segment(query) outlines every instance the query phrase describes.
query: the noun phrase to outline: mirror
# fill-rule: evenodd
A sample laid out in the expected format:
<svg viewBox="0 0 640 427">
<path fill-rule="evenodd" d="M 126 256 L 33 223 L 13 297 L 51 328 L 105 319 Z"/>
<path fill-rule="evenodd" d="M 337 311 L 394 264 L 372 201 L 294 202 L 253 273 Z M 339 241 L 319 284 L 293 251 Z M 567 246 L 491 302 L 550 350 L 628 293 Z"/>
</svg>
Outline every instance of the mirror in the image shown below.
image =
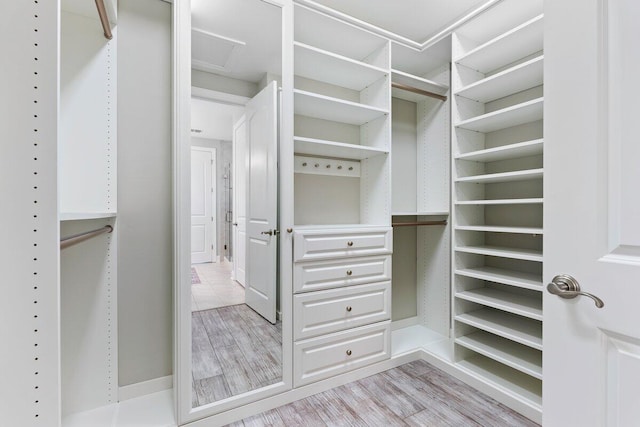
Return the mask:
<svg viewBox="0 0 640 427">
<path fill-rule="evenodd" d="M 191 0 L 192 36 L 191 166 L 191 347 L 192 409 L 237 397 L 283 381 L 282 323 L 278 315 L 277 262 L 278 221 L 277 210 L 278 84 L 282 64 L 281 46 L 282 8 L 261 0 Z"/>
</svg>

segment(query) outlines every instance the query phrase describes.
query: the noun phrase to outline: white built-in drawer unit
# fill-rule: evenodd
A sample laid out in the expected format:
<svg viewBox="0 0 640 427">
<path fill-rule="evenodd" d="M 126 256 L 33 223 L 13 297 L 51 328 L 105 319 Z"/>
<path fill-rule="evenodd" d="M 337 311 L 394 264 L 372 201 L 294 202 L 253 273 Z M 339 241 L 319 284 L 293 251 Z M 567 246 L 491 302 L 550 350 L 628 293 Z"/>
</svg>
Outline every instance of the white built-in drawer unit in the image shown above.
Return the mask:
<svg viewBox="0 0 640 427">
<path fill-rule="evenodd" d="M 392 231 L 390 227 L 370 228 L 361 228 L 330 230 L 295 230 L 294 235 L 294 262 L 336 258 L 388 254 L 392 253 Z"/>
<path fill-rule="evenodd" d="M 390 319 L 391 303 L 391 282 L 386 282 L 377 283 L 302 294 L 294 296 L 294 339 L 299 340 L 344 330 Z"/>
<path fill-rule="evenodd" d="M 294 352 L 294 386 L 301 386 L 387 359 L 390 354 L 390 321 L 379 323 L 306 340 L 295 343 Z"/>
<path fill-rule="evenodd" d="M 391 279 L 391 255 L 376 256 L 298 263 L 294 264 L 294 293 L 315 291 L 340 287 L 358 285 L 383 281 Z"/>
</svg>

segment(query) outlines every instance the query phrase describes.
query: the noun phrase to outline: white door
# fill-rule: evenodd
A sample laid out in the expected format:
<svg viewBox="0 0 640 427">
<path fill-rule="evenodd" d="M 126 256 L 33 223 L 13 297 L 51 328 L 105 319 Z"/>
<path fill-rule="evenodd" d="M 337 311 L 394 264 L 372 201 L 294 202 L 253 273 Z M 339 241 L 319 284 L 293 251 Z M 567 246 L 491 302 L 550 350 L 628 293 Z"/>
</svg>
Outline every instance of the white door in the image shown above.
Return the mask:
<svg viewBox="0 0 640 427">
<path fill-rule="evenodd" d="M 246 253 L 246 164 L 247 160 L 246 153 L 246 124 L 244 116 L 234 125 L 232 147 L 232 162 L 233 178 L 232 182 L 233 192 L 233 272 L 233 279 L 245 287 Z"/>
<path fill-rule="evenodd" d="M 567 274 L 576 279 L 582 289 L 602 299 L 604 306 L 599 309 L 588 296 L 565 299 L 544 291 L 544 359 L 543 422 L 545 427 L 564 426 L 640 426 L 640 308 L 640 202 L 640 143 L 636 125 L 640 117 L 640 105 L 635 98 L 640 94 L 640 6 L 636 0 L 550 0 L 545 2 L 545 200 L 544 276 L 547 283 L 558 274 Z"/>
<path fill-rule="evenodd" d="M 272 323 L 276 323 L 276 288 L 277 246 L 278 236 L 276 231 L 277 225 L 277 140 L 278 136 L 277 91 L 276 82 L 272 82 L 249 102 L 246 107 L 247 147 L 248 162 L 247 199 L 247 264 L 245 294 L 246 304 Z"/>
<path fill-rule="evenodd" d="M 214 186 L 215 150 L 206 148 L 192 147 L 191 154 L 191 263 L 200 263 L 215 262 L 215 241 L 214 237 L 215 223 L 214 214 L 215 210 L 214 205 L 215 201 Z"/>
</svg>

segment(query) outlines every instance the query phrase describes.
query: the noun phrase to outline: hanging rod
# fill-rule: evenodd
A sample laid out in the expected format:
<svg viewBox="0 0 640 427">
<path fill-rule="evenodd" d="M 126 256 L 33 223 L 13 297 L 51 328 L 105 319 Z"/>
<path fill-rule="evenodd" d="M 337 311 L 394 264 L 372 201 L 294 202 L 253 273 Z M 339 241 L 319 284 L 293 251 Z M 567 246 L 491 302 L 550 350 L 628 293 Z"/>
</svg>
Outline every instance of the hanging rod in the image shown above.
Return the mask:
<svg viewBox="0 0 640 427">
<path fill-rule="evenodd" d="M 95 0 L 96 5 L 98 13 L 103 29 L 105 38 L 109 40 L 113 38 L 107 13 L 104 3 L 104 0 Z"/>
<path fill-rule="evenodd" d="M 434 98 L 438 99 L 442 101 L 447 101 L 447 96 L 442 95 L 432 92 L 424 90 L 410 86 L 395 82 L 392 82 L 391 86 L 398 89 L 411 92 L 425 96 Z"/>
<path fill-rule="evenodd" d="M 61 250 L 74 245 L 90 239 L 99 235 L 106 233 L 110 233 L 113 231 L 113 227 L 111 225 L 107 225 L 98 229 L 76 234 L 68 237 L 62 238 L 60 241 L 60 248 Z"/>
<path fill-rule="evenodd" d="M 431 226 L 440 225 L 442 226 L 447 225 L 447 220 L 442 220 L 444 221 L 431 221 L 409 222 L 396 222 L 392 223 L 393 228 L 394 227 L 411 226 Z"/>
</svg>

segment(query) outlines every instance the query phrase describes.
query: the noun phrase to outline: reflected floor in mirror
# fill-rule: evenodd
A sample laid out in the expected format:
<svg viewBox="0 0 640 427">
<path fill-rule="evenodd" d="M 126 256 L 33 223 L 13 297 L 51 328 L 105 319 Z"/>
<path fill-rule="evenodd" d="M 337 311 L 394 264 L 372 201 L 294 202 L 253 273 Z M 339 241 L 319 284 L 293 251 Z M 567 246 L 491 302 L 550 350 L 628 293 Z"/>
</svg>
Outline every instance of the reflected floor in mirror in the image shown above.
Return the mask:
<svg viewBox="0 0 640 427">
<path fill-rule="evenodd" d="M 481 426 L 504 427 L 534 427 L 538 425 L 487 396 L 424 361 L 416 361 L 309 397 L 231 424 L 232 427 L 265 426 L 289 427 L 296 426 L 368 426 L 372 427 L 387 426 Z"/>
<path fill-rule="evenodd" d="M 192 282 L 191 284 L 192 302 L 192 311 L 199 311 L 245 303 L 245 292 L 243 287 L 239 283 L 232 279 L 232 264 L 227 261 L 220 261 L 222 262 L 195 264 L 191 267 Z"/>
<path fill-rule="evenodd" d="M 244 304 L 230 306 L 196 312 L 192 312 L 192 406 L 197 407 L 282 381 L 282 326 L 280 320 L 274 326 Z"/>
</svg>

